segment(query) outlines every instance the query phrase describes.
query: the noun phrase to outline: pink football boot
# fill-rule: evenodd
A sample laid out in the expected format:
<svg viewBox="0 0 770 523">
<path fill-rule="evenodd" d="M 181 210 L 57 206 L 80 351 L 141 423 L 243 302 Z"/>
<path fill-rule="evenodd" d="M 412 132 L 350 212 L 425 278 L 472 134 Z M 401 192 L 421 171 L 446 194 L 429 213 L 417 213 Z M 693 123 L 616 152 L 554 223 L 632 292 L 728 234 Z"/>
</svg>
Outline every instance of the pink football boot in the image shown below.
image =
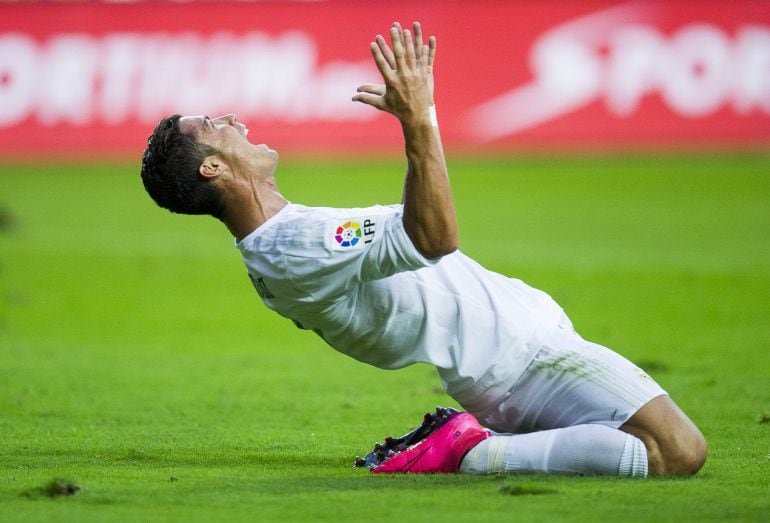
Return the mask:
<svg viewBox="0 0 770 523">
<path fill-rule="evenodd" d="M 377 444 L 372 452 L 364 458 L 358 458 L 354 466 L 370 468 L 372 473 L 454 473 L 458 471 L 460 463 L 467 452 L 477 444 L 490 436 L 479 424 L 472 415 L 449 408 L 438 407 L 435 414 L 426 413 L 422 425 L 413 431 L 398 439 L 386 438 L 385 444 Z"/>
</svg>

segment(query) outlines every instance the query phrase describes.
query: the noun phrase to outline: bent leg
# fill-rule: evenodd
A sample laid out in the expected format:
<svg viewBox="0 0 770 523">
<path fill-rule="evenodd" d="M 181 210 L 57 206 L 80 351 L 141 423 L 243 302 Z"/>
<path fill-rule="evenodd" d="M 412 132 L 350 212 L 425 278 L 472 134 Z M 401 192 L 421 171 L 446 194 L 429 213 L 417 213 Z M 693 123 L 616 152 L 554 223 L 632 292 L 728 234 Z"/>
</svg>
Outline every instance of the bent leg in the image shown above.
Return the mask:
<svg viewBox="0 0 770 523">
<path fill-rule="evenodd" d="M 482 395 L 479 400 L 458 401 L 484 425 L 496 431 L 508 433 L 532 433 L 533 438 L 552 429 L 590 425 L 603 425 L 618 432 L 632 435 L 643 443 L 648 457 L 648 474 L 653 475 L 693 475 L 702 467 L 707 455 L 706 443 L 701 433 L 658 384 L 641 369 L 618 354 L 600 345 L 584 340 L 571 329 L 566 320 L 563 328 L 556 330 L 540 349 L 529 366 L 503 397 L 490 401 Z M 533 446 L 532 456 L 538 455 Z"/>
<path fill-rule="evenodd" d="M 644 441 L 648 456 L 649 475 L 692 475 L 698 472 L 707 459 L 707 444 L 701 432 L 680 408 L 667 396 L 660 396 L 650 401 L 638 410 L 620 429 Z"/>
</svg>

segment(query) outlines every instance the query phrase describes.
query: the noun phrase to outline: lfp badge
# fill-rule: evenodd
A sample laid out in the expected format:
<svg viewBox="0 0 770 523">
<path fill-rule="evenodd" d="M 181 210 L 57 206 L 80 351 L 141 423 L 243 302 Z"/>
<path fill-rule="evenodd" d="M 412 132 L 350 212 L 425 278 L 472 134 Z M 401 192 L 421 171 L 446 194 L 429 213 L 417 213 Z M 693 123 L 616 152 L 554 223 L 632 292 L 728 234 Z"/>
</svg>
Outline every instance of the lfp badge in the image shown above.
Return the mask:
<svg viewBox="0 0 770 523">
<path fill-rule="evenodd" d="M 336 242 L 342 247 L 352 247 L 357 245 L 363 236 L 359 222 L 349 221 L 337 227 L 335 237 Z"/>
<path fill-rule="evenodd" d="M 351 250 L 364 248 L 373 241 L 375 234 L 375 217 L 363 217 L 349 220 L 340 225 L 332 222 L 327 225 L 327 247 L 336 250 Z"/>
</svg>

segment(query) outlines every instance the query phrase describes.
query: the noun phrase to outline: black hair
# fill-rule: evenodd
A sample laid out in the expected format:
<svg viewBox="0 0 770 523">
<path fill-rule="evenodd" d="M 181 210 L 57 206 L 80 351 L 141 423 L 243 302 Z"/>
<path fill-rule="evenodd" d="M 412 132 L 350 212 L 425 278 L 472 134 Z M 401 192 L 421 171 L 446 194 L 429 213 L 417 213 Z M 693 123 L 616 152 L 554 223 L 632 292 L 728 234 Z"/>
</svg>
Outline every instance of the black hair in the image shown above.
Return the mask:
<svg viewBox="0 0 770 523">
<path fill-rule="evenodd" d="M 193 135 L 182 133 L 179 127 L 179 114 L 162 119 L 148 139 L 142 160 L 141 177 L 146 191 L 158 205 L 175 213 L 188 214 L 207 214 L 219 218 L 223 212 L 223 205 L 221 195 L 210 179 L 201 175 L 199 170 L 205 158 L 218 153 L 217 149 L 207 145 L 199 143 Z"/>
</svg>

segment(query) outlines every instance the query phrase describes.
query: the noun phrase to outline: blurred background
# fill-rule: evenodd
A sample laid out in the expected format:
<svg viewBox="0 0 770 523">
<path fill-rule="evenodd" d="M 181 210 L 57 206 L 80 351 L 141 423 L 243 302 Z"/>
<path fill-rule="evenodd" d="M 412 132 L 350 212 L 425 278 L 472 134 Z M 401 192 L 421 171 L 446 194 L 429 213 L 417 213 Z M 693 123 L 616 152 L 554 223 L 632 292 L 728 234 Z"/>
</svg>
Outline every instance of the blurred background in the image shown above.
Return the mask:
<svg viewBox="0 0 770 523">
<path fill-rule="evenodd" d="M 721 1 L 705 0 L 620 2 L 588 0 L 473 1 L 461 0 L 376 2 L 365 0 L 218 2 L 190 1 L 122 1 L 0 2 L 0 156 L 76 154 L 134 156 L 140 154 L 147 136 L 160 118 L 173 113 L 218 115 L 233 112 L 251 128 L 251 141 L 267 143 L 281 151 L 338 152 L 400 152 L 400 128 L 389 117 L 349 101 L 358 84 L 380 81 L 368 51 L 368 43 L 397 19 L 404 25 L 420 19 L 426 33 L 438 35 L 437 102 L 443 138 L 451 151 L 606 150 L 644 148 L 755 148 L 770 145 L 770 6 L 766 0 Z"/>
</svg>

